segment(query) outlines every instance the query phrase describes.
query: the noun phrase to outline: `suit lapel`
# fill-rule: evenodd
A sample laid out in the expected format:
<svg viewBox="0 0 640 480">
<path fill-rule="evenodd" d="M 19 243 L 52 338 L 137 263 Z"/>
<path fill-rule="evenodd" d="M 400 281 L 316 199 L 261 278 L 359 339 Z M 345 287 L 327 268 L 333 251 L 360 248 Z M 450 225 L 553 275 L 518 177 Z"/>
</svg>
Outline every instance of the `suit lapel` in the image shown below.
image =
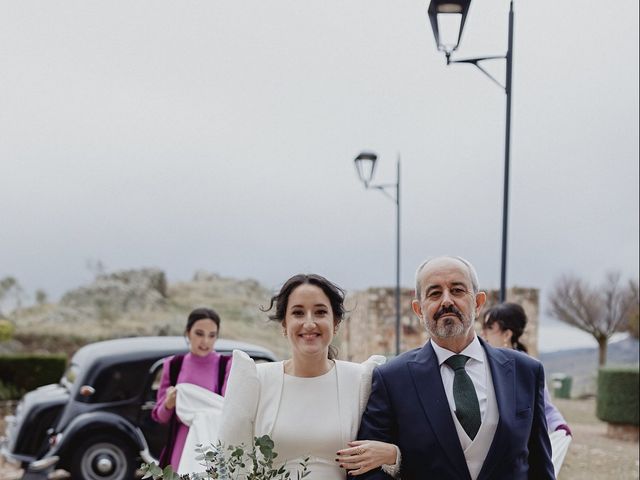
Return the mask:
<svg viewBox="0 0 640 480">
<path fill-rule="evenodd" d="M 423 348 L 416 354 L 416 360 L 407 364 L 417 393 L 427 419 L 443 450 L 449 459 L 451 464 L 457 471 L 460 479 L 470 479 L 466 462 L 451 414 L 449 405 L 441 378 L 439 364 L 431 343 L 427 342 Z"/>
<path fill-rule="evenodd" d="M 491 472 L 499 462 L 509 440 L 512 421 L 515 417 L 516 401 L 514 360 L 508 357 L 498 349 L 494 349 L 481 339 L 479 340 L 486 352 L 491 372 L 494 391 L 499 413 L 499 422 L 491 446 L 477 480 L 490 478 Z"/>
</svg>

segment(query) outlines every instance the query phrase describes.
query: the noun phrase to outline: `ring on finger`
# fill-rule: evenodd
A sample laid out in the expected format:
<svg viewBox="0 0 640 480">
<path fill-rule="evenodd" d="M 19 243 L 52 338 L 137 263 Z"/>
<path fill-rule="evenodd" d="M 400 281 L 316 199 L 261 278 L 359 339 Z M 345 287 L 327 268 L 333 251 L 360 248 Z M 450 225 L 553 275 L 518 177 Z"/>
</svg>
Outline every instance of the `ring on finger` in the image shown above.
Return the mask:
<svg viewBox="0 0 640 480">
<path fill-rule="evenodd" d="M 360 447 L 356 452 L 356 455 L 363 455 L 365 452 L 364 448 Z"/>
</svg>

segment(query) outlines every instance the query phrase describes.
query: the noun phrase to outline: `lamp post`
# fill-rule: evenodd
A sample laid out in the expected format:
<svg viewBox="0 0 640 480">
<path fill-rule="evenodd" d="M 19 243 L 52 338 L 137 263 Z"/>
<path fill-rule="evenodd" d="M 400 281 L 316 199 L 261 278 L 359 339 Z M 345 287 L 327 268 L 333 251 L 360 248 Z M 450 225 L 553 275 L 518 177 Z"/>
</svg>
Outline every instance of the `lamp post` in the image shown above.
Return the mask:
<svg viewBox="0 0 640 480">
<path fill-rule="evenodd" d="M 400 155 L 397 156 L 396 169 L 396 183 L 388 184 L 379 184 L 375 185 L 371 184 L 375 171 L 377 157 L 376 153 L 364 151 L 359 154 L 354 160 L 357 173 L 359 178 L 363 183 L 366 189 L 376 189 L 380 191 L 396 203 L 396 275 L 395 298 L 395 351 L 396 355 L 400 355 L 401 314 L 400 307 L 400 200 Z M 393 193 L 388 193 L 390 189 Z"/>
<path fill-rule="evenodd" d="M 512 76 L 513 42 L 513 29 L 514 21 L 513 0 L 510 1 L 508 28 L 508 43 L 507 54 L 500 56 L 488 56 L 465 59 L 451 60 L 451 53 L 456 50 L 459 44 L 471 0 L 431 0 L 428 10 L 430 20 L 438 50 L 445 53 L 447 65 L 454 63 L 467 63 L 475 66 L 501 88 L 506 93 L 506 115 L 505 138 L 503 204 L 501 266 L 500 293 L 500 302 L 504 302 L 506 298 L 506 279 L 509 185 L 511 110 Z M 503 85 L 486 70 L 479 63 L 487 60 L 506 60 L 506 67 L 505 84 Z"/>
</svg>

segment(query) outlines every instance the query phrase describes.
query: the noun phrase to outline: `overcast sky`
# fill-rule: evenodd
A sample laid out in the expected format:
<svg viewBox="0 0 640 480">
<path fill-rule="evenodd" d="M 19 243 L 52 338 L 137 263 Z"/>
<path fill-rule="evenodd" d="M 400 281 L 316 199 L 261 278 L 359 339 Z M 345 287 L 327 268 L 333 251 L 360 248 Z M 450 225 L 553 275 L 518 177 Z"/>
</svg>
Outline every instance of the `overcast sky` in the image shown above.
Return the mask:
<svg viewBox="0 0 640 480">
<path fill-rule="evenodd" d="M 470 65 L 447 66 L 436 48 L 426 12 L 428 1 L 335 0 L 151 1 L 1 1 L 0 7 L 0 277 L 13 274 L 31 295 L 40 287 L 53 298 L 93 278 L 86 261 L 101 261 L 108 270 L 152 266 L 164 269 L 172 281 L 190 279 L 195 270 L 203 269 L 238 278 L 252 277 L 273 288 L 299 270 L 322 273 L 350 290 L 395 283 L 395 204 L 376 191 L 365 191 L 355 174 L 352 158 L 365 148 L 380 154 L 376 181 L 395 182 L 395 155 L 401 154 L 402 284 L 411 287 L 415 267 L 426 257 L 445 253 L 461 255 L 475 263 L 483 288 L 499 287 L 505 114 L 505 93 Z M 639 258 L 638 159 L 638 0 L 623 0 L 610 9 L 595 1 L 516 1 L 508 285 L 541 288 L 543 300 L 559 275 L 569 272 L 598 283 L 610 269 L 637 278 Z M 506 53 L 508 0 L 472 3 L 458 57 Z M 502 81 L 504 61 L 489 66 Z"/>
</svg>

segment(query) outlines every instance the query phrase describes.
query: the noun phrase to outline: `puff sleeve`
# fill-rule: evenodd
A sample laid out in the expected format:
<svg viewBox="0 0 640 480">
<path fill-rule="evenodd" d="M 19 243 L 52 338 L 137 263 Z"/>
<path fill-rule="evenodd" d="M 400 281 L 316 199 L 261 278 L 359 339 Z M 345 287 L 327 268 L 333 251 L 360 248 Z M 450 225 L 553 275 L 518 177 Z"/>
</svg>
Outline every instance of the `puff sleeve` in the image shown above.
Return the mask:
<svg viewBox="0 0 640 480">
<path fill-rule="evenodd" d="M 244 352 L 234 349 L 232 365 L 226 387 L 225 398 L 219 434 L 220 441 L 226 445 L 237 445 L 244 444 L 248 446 L 253 444 L 255 418 L 260 394 L 260 386 L 254 361 Z"/>
</svg>

